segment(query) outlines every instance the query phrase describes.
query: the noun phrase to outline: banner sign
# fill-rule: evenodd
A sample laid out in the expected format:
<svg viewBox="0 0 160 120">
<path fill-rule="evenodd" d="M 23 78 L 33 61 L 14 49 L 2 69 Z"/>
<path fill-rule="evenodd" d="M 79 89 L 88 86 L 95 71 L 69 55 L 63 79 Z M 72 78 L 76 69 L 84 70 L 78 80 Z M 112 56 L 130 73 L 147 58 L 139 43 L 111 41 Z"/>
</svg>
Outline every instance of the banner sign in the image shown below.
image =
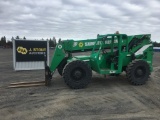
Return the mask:
<svg viewBox="0 0 160 120">
<path fill-rule="evenodd" d="M 21 40 L 16 40 L 15 43 L 16 57 L 16 61 L 18 62 L 33 61 L 44 61 L 44 55 L 48 56 L 47 55 L 47 41 L 33 41 L 25 40 L 27 41 Z"/>
</svg>

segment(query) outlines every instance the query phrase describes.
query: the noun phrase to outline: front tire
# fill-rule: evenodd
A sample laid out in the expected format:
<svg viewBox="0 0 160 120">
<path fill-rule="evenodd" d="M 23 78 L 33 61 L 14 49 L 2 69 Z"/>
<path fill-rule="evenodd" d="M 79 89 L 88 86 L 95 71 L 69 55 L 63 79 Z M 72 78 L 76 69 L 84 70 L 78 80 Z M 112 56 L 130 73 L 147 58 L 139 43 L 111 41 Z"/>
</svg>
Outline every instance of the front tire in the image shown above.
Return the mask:
<svg viewBox="0 0 160 120">
<path fill-rule="evenodd" d="M 61 75 L 62 77 L 62 74 L 64 67 L 67 63 L 67 59 L 69 58 L 65 57 L 59 65 L 57 69 L 57 70 L 60 76 Z"/>
<path fill-rule="evenodd" d="M 146 61 L 142 60 L 135 60 L 131 62 L 127 67 L 126 72 L 127 78 L 130 83 L 134 85 L 141 85 L 146 84 L 144 83 L 148 80 L 150 73 L 150 69 L 149 65 Z"/>
<path fill-rule="evenodd" d="M 92 75 L 92 71 L 88 64 L 83 61 L 77 60 L 72 62 L 71 62 L 65 65 L 64 69 L 63 70 L 63 77 L 65 82 L 70 88 L 75 89 L 79 89 L 84 88 L 90 83 Z"/>
</svg>

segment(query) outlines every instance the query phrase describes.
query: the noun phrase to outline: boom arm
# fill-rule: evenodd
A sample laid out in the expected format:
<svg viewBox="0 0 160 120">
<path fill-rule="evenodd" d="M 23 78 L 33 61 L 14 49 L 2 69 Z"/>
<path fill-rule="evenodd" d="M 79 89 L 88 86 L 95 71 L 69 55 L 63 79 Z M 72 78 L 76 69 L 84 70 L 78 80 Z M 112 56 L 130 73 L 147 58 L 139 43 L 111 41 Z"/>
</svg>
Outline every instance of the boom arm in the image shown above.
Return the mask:
<svg viewBox="0 0 160 120">
<path fill-rule="evenodd" d="M 70 40 L 66 40 L 59 42 L 56 46 L 53 57 L 52 56 L 52 60 L 50 64 L 50 65 L 49 69 L 50 68 L 51 73 L 55 71 L 58 66 L 61 62 L 66 56 L 67 53 L 69 58 L 70 57 L 71 57 L 73 52 L 79 52 L 90 51 L 92 50 L 97 39 L 89 39 L 85 40 L 76 40 L 78 41 Z"/>
</svg>

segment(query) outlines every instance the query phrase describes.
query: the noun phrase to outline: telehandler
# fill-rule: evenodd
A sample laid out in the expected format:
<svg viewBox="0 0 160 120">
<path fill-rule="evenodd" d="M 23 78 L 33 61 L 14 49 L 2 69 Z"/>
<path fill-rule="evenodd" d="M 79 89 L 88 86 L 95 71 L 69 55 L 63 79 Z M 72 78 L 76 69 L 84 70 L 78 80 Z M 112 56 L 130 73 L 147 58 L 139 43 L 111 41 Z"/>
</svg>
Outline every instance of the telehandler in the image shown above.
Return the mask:
<svg viewBox="0 0 160 120">
<path fill-rule="evenodd" d="M 48 67 L 45 60 L 45 84 L 48 85 L 50 84 L 52 77 L 57 68 L 59 74 L 62 76 L 65 82 L 70 88 L 75 89 L 79 89 L 84 88 L 91 82 L 92 76 L 92 70 L 100 74 L 107 75 L 118 75 L 125 71 L 128 80 L 131 84 L 136 85 L 144 85 L 153 69 L 152 66 L 153 46 L 151 40 L 151 34 L 131 35 L 129 36 L 125 34 L 120 34 L 114 33 L 116 34 L 97 35 L 97 39 L 75 40 L 71 40 L 73 39 L 67 40 L 59 41 L 55 48 L 54 54 L 51 63 Z M 91 51 L 90 55 L 73 56 L 72 53 L 79 52 L 84 52 L 87 51 Z"/>
</svg>

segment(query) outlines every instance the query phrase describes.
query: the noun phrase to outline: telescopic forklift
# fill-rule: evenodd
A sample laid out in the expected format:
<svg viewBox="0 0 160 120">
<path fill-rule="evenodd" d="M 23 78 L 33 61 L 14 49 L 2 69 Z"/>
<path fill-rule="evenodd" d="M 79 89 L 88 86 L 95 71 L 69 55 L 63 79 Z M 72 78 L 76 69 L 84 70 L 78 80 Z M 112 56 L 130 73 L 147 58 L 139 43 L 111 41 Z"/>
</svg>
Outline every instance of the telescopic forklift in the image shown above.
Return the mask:
<svg viewBox="0 0 160 120">
<path fill-rule="evenodd" d="M 100 35 L 98 34 L 96 39 L 76 40 L 71 39 L 59 41 L 55 48 L 55 50 L 50 64 L 48 67 L 45 60 L 45 81 L 46 85 L 50 85 L 51 80 L 54 73 L 57 69 L 59 74 L 62 76 L 65 82 L 70 88 L 75 89 L 79 89 L 84 88 L 91 82 L 92 76 L 92 71 L 96 72 L 103 75 L 118 75 L 125 71 L 128 80 L 131 84 L 136 85 L 140 85 L 144 84 L 148 80 L 149 76 L 153 70 L 152 65 L 153 49 L 153 45 L 151 41 L 151 34 L 131 35 L 129 36 L 125 34 L 118 34 L 114 33 L 116 34 L 112 34 Z M 85 55 L 73 56 L 72 53 L 79 52 L 84 52 L 86 51 L 91 51 L 90 55 Z"/>
</svg>

